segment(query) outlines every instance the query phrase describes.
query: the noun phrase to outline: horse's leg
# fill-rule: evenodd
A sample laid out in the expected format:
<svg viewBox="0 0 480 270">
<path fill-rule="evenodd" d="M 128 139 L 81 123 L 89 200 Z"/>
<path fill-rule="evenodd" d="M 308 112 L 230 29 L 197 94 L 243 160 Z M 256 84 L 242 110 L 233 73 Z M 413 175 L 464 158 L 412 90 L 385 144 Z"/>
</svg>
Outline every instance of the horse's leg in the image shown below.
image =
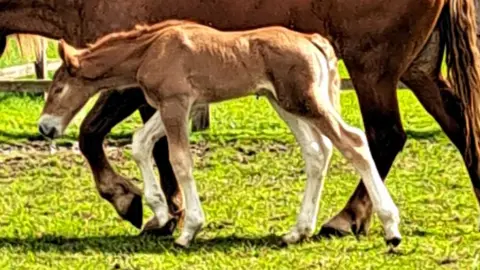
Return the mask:
<svg viewBox="0 0 480 270">
<path fill-rule="evenodd" d="M 166 98 L 161 101 L 159 105 L 159 109 L 162 120 L 164 124 L 169 146 L 169 155 L 173 170 L 184 194 L 185 202 L 184 225 L 180 236 L 175 241 L 176 244 L 187 248 L 203 225 L 205 219 L 201 204 L 193 176 L 193 159 L 189 147 L 189 143 L 188 120 L 191 107 L 191 101 L 189 96 L 184 97 Z"/>
<path fill-rule="evenodd" d="M 166 199 L 162 189 L 155 177 L 153 166 L 152 152 L 155 144 L 160 138 L 165 136 L 165 130 L 159 113 L 157 112 L 147 121 L 145 125 L 133 134 L 132 153 L 133 158 L 141 171 L 144 183 L 144 195 L 147 203 L 154 213 L 160 228 L 166 225 L 169 220 L 169 211 Z"/>
<path fill-rule="evenodd" d="M 7 43 L 7 36 L 2 34 L 1 32 L 0 34 L 0 57 L 2 56 L 6 49 Z"/>
<path fill-rule="evenodd" d="M 127 89 L 123 91 L 109 91 L 101 94 L 95 105 L 82 122 L 80 129 L 79 143 L 80 149 L 90 165 L 93 174 L 97 189 L 102 197 L 111 203 L 122 218 L 129 221 L 137 228 L 141 228 L 143 213 L 141 195 L 141 191 L 126 178 L 116 173 L 109 163 L 105 155 L 103 147 L 103 141 L 105 137 L 115 125 L 130 115 L 145 102 L 142 91 L 138 89 Z"/>
<path fill-rule="evenodd" d="M 463 155 L 464 160 L 466 149 L 465 124 L 465 120 L 462 113 L 463 110 L 461 104 L 452 92 L 447 83 L 440 75 L 440 64 L 442 60 L 442 52 L 443 44 L 440 43 L 438 32 L 435 32 L 426 48 L 420 56 L 401 78 L 404 83 L 411 89 L 429 114 L 433 116 L 446 134 Z M 477 201 L 480 205 L 480 160 L 475 151 L 472 151 L 473 155 L 470 163 L 465 163 L 471 180 Z"/>
<path fill-rule="evenodd" d="M 362 114 L 370 150 L 374 159 L 379 173 L 382 179 L 386 177 L 395 158 L 402 149 L 406 141 L 406 135 L 402 126 L 396 93 L 396 80 L 385 78 L 381 80 L 376 80 L 368 74 L 363 74 L 359 72 L 351 71 L 350 74 L 354 83 Z M 327 236 L 334 235 L 341 236 L 347 234 L 351 231 L 355 234 L 365 234 L 369 227 L 372 210 L 372 204 L 369 198 L 363 182 L 360 182 L 344 209 L 321 227 L 320 235 Z"/>
<path fill-rule="evenodd" d="M 283 237 L 283 241 L 288 244 L 295 243 L 305 238 L 309 237 L 314 233 L 316 225 L 320 198 L 323 187 L 324 180 L 332 154 L 332 145 L 329 139 L 319 134 L 308 124 L 296 116 L 282 109 L 272 97 L 268 99 L 278 114 L 287 124 L 291 130 L 300 146 L 303 158 L 305 162 L 307 178 L 307 184 L 305 189 L 300 212 L 298 216 L 296 225 Z"/>
<path fill-rule="evenodd" d="M 396 246 L 401 242 L 401 236 L 398 227 L 400 219 L 398 210 L 391 197 L 378 172 L 374 161 L 368 146 L 367 140 L 365 135 L 360 129 L 352 127 L 346 124 L 332 106 L 322 106 L 323 112 L 319 118 L 309 120 L 316 128 L 318 132 L 328 137 L 336 148 L 349 160 L 361 176 L 369 196 L 372 200 L 373 208 L 379 217 L 384 228 L 386 243 Z"/>
<path fill-rule="evenodd" d="M 153 154 L 160 176 L 161 187 L 166 197 L 167 203 L 169 210 L 169 214 L 177 221 L 181 219 L 183 211 L 182 206 L 183 202 L 182 193 L 179 187 L 169 160 L 168 153 L 168 144 L 166 136 L 162 136 L 155 144 L 153 150 Z M 163 236 L 171 234 L 174 230 L 176 226 L 176 222 L 172 222 L 169 226 L 162 227 L 158 222 L 158 219 L 154 216 L 146 223 L 141 234 L 150 234 Z M 140 107 L 139 110 L 143 121 L 147 122 L 157 110 L 147 105 Z"/>
</svg>

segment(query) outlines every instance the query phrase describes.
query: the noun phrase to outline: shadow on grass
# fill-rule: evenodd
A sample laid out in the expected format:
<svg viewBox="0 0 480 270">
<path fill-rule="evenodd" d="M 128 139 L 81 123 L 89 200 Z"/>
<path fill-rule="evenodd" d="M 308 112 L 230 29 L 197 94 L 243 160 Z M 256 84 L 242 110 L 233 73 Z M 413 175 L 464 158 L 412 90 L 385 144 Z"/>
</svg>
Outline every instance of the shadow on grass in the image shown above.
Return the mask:
<svg viewBox="0 0 480 270">
<path fill-rule="evenodd" d="M 408 138 L 416 139 L 419 140 L 426 139 L 430 139 L 434 138 L 443 134 L 443 131 L 439 129 L 431 129 L 427 130 L 407 130 L 405 131 Z"/>
<path fill-rule="evenodd" d="M 39 134 L 32 133 L 26 132 L 12 132 L 4 130 L 0 130 L 0 137 L 4 137 L 7 141 L 39 141 L 44 140 L 42 136 Z"/>
<path fill-rule="evenodd" d="M 43 137 L 39 133 L 19 132 L 11 132 L 3 130 L 0 130 L 0 137 L 2 137 L 9 141 L 15 142 L 16 141 L 44 141 Z M 430 139 L 443 134 L 443 131 L 439 129 L 433 129 L 431 130 L 426 130 L 422 131 L 414 130 L 406 130 L 407 138 L 418 139 Z M 110 134 L 105 138 L 113 144 L 126 144 L 131 143 L 131 141 L 133 134 L 132 132 L 126 132 L 128 133 Z M 238 140 L 238 137 L 244 137 L 240 131 L 233 131 L 231 132 L 227 132 L 224 134 L 216 134 L 213 136 L 231 137 L 232 141 Z M 64 135 L 59 139 L 70 140 L 77 140 L 77 135 L 70 135 Z M 207 133 L 202 135 L 207 138 L 212 136 Z M 251 138 L 251 135 L 246 137 Z"/>
<path fill-rule="evenodd" d="M 0 143 L 14 143 L 14 144 L 27 142 L 40 141 L 47 141 L 42 135 L 38 133 L 22 132 L 12 132 L 4 130 L 0 130 Z M 120 134 L 109 134 L 106 138 L 110 145 L 111 144 L 118 145 L 122 145 L 131 143 L 133 133 L 122 133 Z M 77 141 L 78 137 L 77 135 L 67 134 L 56 140 L 58 145 L 62 145 L 64 144 L 69 145 L 72 141 Z"/>
<path fill-rule="evenodd" d="M 163 253 L 167 251 L 177 253 L 186 253 L 202 251 L 227 251 L 233 249 L 237 249 L 242 246 L 250 248 L 257 248 L 264 247 L 272 249 L 279 249 L 285 247 L 281 242 L 279 237 L 275 235 L 269 235 L 261 237 L 245 237 L 233 236 L 219 237 L 208 239 L 197 238 L 193 244 L 187 249 L 178 248 L 173 243 L 173 238 L 164 238 L 152 236 L 97 236 L 75 237 L 68 237 L 53 235 L 45 235 L 40 237 L 19 238 L 11 237 L 0 237 L 0 248 L 13 248 L 21 252 L 48 252 L 71 253 L 89 251 L 93 250 L 104 253 L 123 253 L 127 252 L 136 253 Z"/>
</svg>

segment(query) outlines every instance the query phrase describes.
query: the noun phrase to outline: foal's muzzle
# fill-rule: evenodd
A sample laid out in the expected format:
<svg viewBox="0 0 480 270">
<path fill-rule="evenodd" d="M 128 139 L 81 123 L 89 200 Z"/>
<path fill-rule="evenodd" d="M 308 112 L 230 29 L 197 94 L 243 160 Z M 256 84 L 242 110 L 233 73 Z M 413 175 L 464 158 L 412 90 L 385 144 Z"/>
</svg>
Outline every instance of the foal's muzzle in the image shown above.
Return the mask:
<svg viewBox="0 0 480 270">
<path fill-rule="evenodd" d="M 50 115 L 43 115 L 40 119 L 38 124 L 39 132 L 44 136 L 51 139 L 55 138 L 59 136 L 62 130 L 61 124 L 61 120 L 59 117 Z"/>
</svg>

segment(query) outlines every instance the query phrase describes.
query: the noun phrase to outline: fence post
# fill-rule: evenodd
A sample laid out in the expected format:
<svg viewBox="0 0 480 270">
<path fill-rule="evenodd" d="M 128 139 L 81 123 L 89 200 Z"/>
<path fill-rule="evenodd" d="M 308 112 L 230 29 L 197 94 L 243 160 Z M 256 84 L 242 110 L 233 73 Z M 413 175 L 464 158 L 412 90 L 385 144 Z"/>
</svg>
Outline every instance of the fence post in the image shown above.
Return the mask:
<svg viewBox="0 0 480 270">
<path fill-rule="evenodd" d="M 192 132 L 201 131 L 208 129 L 210 125 L 210 121 L 209 106 L 207 103 L 206 105 L 198 106 L 194 111 L 192 117 Z"/>
<path fill-rule="evenodd" d="M 40 39 L 39 44 L 40 48 L 41 49 L 37 50 L 36 60 L 34 64 L 36 78 L 39 79 L 46 79 L 48 78 L 47 57 L 47 41 L 44 37 L 39 37 Z M 44 97 L 46 101 L 47 96 L 47 92 L 44 92 Z"/>
</svg>

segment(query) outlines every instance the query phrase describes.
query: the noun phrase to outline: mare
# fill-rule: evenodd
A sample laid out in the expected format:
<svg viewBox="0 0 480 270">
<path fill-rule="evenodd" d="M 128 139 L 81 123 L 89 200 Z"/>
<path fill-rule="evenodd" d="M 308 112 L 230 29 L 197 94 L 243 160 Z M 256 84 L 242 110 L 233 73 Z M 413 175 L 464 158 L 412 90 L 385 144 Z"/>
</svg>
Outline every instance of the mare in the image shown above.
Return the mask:
<svg viewBox="0 0 480 270">
<path fill-rule="evenodd" d="M 352 79 L 358 97 L 369 146 L 381 177 L 385 179 L 394 160 L 406 142 L 406 136 L 401 122 L 396 92 L 397 81 L 401 80 L 408 86 L 462 154 L 478 201 L 480 201 L 480 168 L 477 138 L 478 108 L 478 51 L 475 38 L 476 27 L 473 0 L 400 0 L 394 1 L 372 0 L 240 0 L 116 0 L 74 0 L 60 1 L 38 0 L 0 0 L 0 54 L 5 47 L 7 35 L 18 33 L 37 34 L 56 39 L 63 38 L 74 46 L 81 47 L 107 33 L 130 28 L 139 23 L 154 23 L 172 18 L 189 19 L 224 30 L 239 30 L 271 25 L 282 25 L 301 32 L 317 32 L 332 42 L 339 57 L 343 59 Z M 81 151 L 90 164 L 99 194 L 111 203 L 122 217 L 138 227 L 142 226 L 142 208 L 140 191 L 128 180 L 114 171 L 104 154 L 102 141 L 111 128 L 139 108 L 145 122 L 155 111 L 147 103 L 140 89 L 130 88 L 119 91 L 104 92 L 81 124 L 79 140 Z M 371 217 L 372 205 L 364 186 L 361 182 L 343 210 L 323 225 L 320 233 L 324 235 L 353 233 L 359 234 L 368 232 Z M 161 175 L 161 185 L 166 195 L 171 215 L 181 216 L 181 195 L 168 158 L 168 145 L 165 136 L 154 147 L 154 156 Z M 445 51 L 451 78 L 448 83 L 441 75 L 440 68 Z M 158 229 L 155 218 L 143 228 L 147 231 Z M 163 234 L 171 234 L 174 226 L 159 231 Z"/>
<path fill-rule="evenodd" d="M 268 27 L 245 31 L 219 31 L 210 27 L 180 20 L 169 20 L 150 26 L 137 26 L 134 30 L 109 34 L 101 38 L 87 49 L 78 50 L 61 41 L 59 53 L 64 63 L 55 76 L 39 121 L 39 129 L 43 135 L 53 138 L 62 135 L 72 118 L 92 96 L 103 90 L 125 88 L 134 86 L 141 87 L 148 103 L 158 111 L 133 136 L 132 155 L 141 171 L 144 183 L 144 195 L 160 226 L 166 226 L 170 219 L 166 198 L 154 175 L 152 157 L 153 145 L 162 137 L 167 136 L 170 162 L 185 196 L 185 220 L 181 234 L 174 243 L 187 248 L 204 223 L 205 219 L 193 176 L 193 160 L 190 150 L 188 135 L 188 119 L 193 107 L 251 95 L 266 96 L 273 107 L 290 128 L 301 148 L 306 165 L 307 181 L 302 206 L 295 225 L 282 239 L 287 243 L 295 243 L 312 235 L 314 231 L 323 182 L 332 154 L 332 143 L 351 162 L 361 176 L 373 202 L 373 206 L 383 224 L 387 243 L 398 245 L 401 238 L 398 228 L 399 214 L 376 168 L 363 132 L 346 124 L 335 108 L 339 98 L 339 77 L 335 52 L 329 42 L 318 34 L 306 35 L 281 27 Z M 122 54 L 130 56 L 118 62 L 118 56 Z"/>
</svg>

